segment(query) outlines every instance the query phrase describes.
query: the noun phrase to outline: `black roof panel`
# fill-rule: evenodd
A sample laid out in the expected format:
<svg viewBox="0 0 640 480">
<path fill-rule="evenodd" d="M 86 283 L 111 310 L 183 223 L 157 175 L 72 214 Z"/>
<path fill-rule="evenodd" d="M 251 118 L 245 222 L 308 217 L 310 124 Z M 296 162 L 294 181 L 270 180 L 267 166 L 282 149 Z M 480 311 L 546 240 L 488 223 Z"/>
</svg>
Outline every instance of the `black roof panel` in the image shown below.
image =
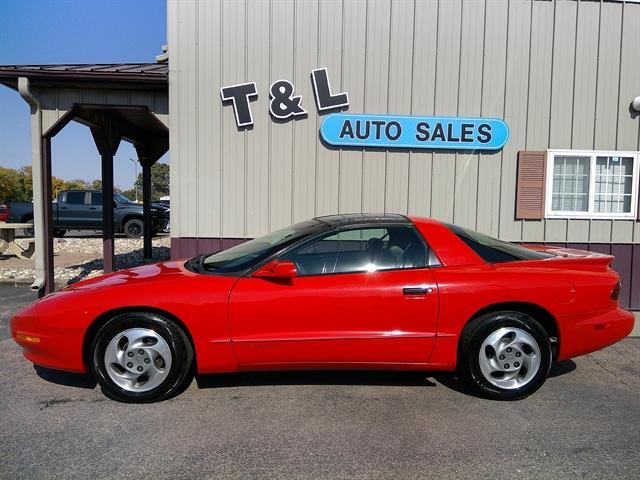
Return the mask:
<svg viewBox="0 0 640 480">
<path fill-rule="evenodd" d="M 345 214 L 316 217 L 317 220 L 335 227 L 352 225 L 385 223 L 383 224 L 411 224 L 411 221 L 403 215 L 390 213 L 356 213 L 352 214 Z"/>
</svg>

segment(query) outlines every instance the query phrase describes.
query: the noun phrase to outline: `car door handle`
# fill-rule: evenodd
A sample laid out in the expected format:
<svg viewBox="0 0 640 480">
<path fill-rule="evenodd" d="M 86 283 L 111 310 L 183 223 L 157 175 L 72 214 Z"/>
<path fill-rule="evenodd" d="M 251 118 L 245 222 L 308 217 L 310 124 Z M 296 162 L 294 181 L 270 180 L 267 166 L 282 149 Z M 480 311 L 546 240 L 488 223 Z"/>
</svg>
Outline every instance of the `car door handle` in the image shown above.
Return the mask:
<svg viewBox="0 0 640 480">
<path fill-rule="evenodd" d="M 96 210 L 96 207 L 90 207 L 89 210 Z"/>
<path fill-rule="evenodd" d="M 433 292 L 433 289 L 430 287 L 403 287 L 403 294 L 406 295 L 422 295 L 429 294 Z"/>
</svg>

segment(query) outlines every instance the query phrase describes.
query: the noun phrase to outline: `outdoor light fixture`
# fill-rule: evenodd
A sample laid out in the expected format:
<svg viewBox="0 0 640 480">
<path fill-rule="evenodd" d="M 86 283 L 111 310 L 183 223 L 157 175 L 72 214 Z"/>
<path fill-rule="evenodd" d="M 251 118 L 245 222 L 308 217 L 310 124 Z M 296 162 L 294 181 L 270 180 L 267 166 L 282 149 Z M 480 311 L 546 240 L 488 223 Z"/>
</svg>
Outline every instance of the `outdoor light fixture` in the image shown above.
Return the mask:
<svg viewBox="0 0 640 480">
<path fill-rule="evenodd" d="M 640 112 L 640 96 L 638 96 L 634 98 L 631 105 L 632 105 L 632 107 L 635 111 Z"/>
</svg>

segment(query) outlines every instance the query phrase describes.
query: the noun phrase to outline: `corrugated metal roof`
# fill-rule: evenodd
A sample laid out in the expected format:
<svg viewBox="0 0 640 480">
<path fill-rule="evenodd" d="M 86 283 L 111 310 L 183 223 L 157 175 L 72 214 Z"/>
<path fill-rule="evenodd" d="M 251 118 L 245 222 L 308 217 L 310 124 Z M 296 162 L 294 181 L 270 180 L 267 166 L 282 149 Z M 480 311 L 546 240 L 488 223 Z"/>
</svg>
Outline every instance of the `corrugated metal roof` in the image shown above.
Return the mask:
<svg viewBox="0 0 640 480">
<path fill-rule="evenodd" d="M 60 64 L 38 65 L 0 65 L 0 78 L 13 78 L 23 76 L 31 78 L 38 78 L 54 80 L 82 79 L 91 80 L 107 80 L 167 82 L 168 76 L 168 63 L 131 63 L 109 64 Z"/>
</svg>

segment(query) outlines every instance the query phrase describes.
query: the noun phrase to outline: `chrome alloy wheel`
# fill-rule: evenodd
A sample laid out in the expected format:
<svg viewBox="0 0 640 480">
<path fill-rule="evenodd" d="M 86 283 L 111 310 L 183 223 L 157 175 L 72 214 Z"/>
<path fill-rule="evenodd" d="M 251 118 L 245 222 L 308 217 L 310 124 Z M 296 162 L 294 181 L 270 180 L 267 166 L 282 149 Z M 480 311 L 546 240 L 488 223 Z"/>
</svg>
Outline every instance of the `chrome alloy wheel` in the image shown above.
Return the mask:
<svg viewBox="0 0 640 480">
<path fill-rule="evenodd" d="M 107 372 L 112 381 L 125 390 L 131 392 L 146 392 L 162 384 L 170 371 L 172 362 L 172 356 L 170 348 L 164 338 L 151 329 L 141 328 L 131 328 L 118 333 L 109 343 L 104 354 L 104 363 Z"/>
<path fill-rule="evenodd" d="M 479 367 L 486 380 L 495 386 L 504 389 L 516 389 L 525 385 L 534 378 L 540 369 L 541 361 L 541 350 L 534 337 L 522 329 L 513 327 L 505 327 L 495 331 L 484 340 L 479 352 Z"/>
</svg>

